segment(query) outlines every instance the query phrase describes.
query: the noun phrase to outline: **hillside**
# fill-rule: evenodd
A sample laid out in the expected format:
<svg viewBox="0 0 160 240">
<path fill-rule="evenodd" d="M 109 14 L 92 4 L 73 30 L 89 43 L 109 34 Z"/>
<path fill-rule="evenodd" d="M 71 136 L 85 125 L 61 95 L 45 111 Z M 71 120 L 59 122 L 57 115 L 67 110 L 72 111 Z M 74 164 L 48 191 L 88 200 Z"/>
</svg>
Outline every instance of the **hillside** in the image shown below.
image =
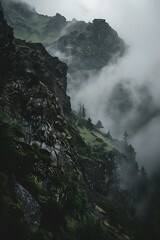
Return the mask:
<svg viewBox="0 0 160 240">
<path fill-rule="evenodd" d="M 70 100 L 66 93 L 67 81 L 66 83 L 67 66 L 55 57 L 51 57 L 41 43 L 28 43 L 22 40 L 16 40 L 13 36 L 13 31 L 4 20 L 3 11 L 0 5 L 0 46 L 1 54 L 0 58 L 3 66 L 0 70 L 1 87 L 0 104 L 0 186 L 0 237 L 5 240 L 16 239 L 49 240 L 53 239 L 80 240 L 85 239 L 95 240 L 99 238 L 111 240 L 122 240 L 141 239 L 139 228 L 136 223 L 135 212 L 135 205 L 142 200 L 145 194 L 146 184 L 147 179 L 143 171 L 139 170 L 135 157 L 135 152 L 132 146 L 125 141 L 120 142 L 112 138 L 111 135 L 102 133 L 99 129 L 88 120 L 77 116 L 71 109 Z"/>
<path fill-rule="evenodd" d="M 86 23 L 83 21 L 77 21 L 75 18 L 71 21 L 67 21 L 64 17 L 57 13 L 56 16 L 52 17 L 44 16 L 39 14 L 33 9 L 25 3 L 7 0 L 3 0 L 2 2 L 4 9 L 5 16 L 9 25 L 14 28 L 14 33 L 15 37 L 24 40 L 32 42 L 41 42 L 48 50 L 52 55 L 56 54 L 66 61 L 69 66 L 69 71 L 74 73 L 78 70 L 83 70 L 100 69 L 110 62 L 114 56 L 119 56 L 123 54 L 126 48 L 126 46 L 123 41 L 123 40 L 119 38 L 117 32 L 110 27 L 108 23 L 105 22 L 105 20 L 98 19 L 94 19 L 93 22 Z"/>
</svg>

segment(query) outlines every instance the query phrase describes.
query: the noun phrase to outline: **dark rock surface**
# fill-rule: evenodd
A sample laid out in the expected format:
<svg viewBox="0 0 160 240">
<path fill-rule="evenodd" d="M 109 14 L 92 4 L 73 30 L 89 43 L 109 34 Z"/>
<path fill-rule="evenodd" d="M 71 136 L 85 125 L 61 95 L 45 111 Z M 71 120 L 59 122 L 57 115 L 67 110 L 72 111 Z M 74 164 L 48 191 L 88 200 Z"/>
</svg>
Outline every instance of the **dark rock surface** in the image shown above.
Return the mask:
<svg viewBox="0 0 160 240">
<path fill-rule="evenodd" d="M 57 13 L 56 16 L 52 17 L 43 16 L 38 14 L 22 3 L 15 3 L 11 1 L 2 1 L 4 7 L 5 13 L 6 18 L 8 22 L 14 29 L 15 36 L 21 39 L 25 39 L 34 42 L 42 42 L 44 45 L 53 56 L 56 51 L 62 54 L 63 61 L 67 62 L 69 66 L 69 72 L 74 72 L 80 69 L 83 70 L 89 70 L 94 69 L 98 70 L 106 65 L 116 57 L 123 55 L 126 48 L 126 46 L 122 39 L 120 39 L 116 31 L 109 26 L 103 19 L 94 19 L 93 22 L 86 23 L 82 21 L 78 21 L 74 19 L 71 21 L 66 21 L 65 17 L 64 17 Z M 29 20 L 26 16 L 30 10 L 31 15 Z M 18 25 L 23 24 L 23 29 Z M 24 8 L 22 12 L 20 12 L 20 8 Z M 34 26 L 30 23 L 34 22 Z"/>
<path fill-rule="evenodd" d="M 37 231 L 40 225 L 41 217 L 41 210 L 39 205 L 34 199 L 30 193 L 18 183 L 16 183 L 15 190 L 18 200 L 22 202 L 22 206 L 24 213 L 25 218 L 28 223 L 31 230 L 32 231 L 34 232 Z"/>
<path fill-rule="evenodd" d="M 15 239 L 40 239 L 44 240 L 75 239 L 97 239 L 100 235 L 100 239 L 119 240 L 135 239 L 135 227 L 133 211 L 134 205 L 139 199 L 138 189 L 135 182 L 132 187 L 128 188 L 127 183 L 129 177 L 132 184 L 136 178 L 139 182 L 139 170 L 137 166 L 133 149 L 123 144 L 123 149 L 120 148 L 115 140 L 108 137 L 100 131 L 92 124 L 88 125 L 87 120 L 78 118 L 71 110 L 70 101 L 66 93 L 66 82 L 67 66 L 58 59 L 49 55 L 40 43 L 36 44 L 14 39 L 12 33 L 12 29 L 8 27 L 3 17 L 2 9 L 0 9 L 0 40 L 2 55 L 2 59 L 6 59 L 5 72 L 0 72 L 0 78 L 3 83 L 3 88 L 0 97 L 0 128 L 1 132 L 0 149 L 0 176 L 2 184 L 2 191 L 0 187 L 0 199 L 2 203 L 0 207 L 0 219 L 5 240 Z M 107 23 L 102 20 L 96 20 L 91 24 L 86 25 L 88 29 L 87 41 L 94 35 L 98 36 L 92 46 L 96 46 L 106 35 L 106 31 L 112 31 Z M 58 15 L 56 17 L 60 23 L 59 27 L 66 22 L 64 18 Z M 102 30 L 97 30 L 96 24 L 106 28 L 101 37 Z M 13 236 L 9 235 L 5 226 L 11 226 Z M 15 193 L 12 188 L 14 181 L 18 182 Z M 80 31 L 87 31 L 82 21 Z M 113 38 L 117 39 L 116 33 L 112 32 Z M 123 180 L 123 175 L 128 176 Z M 4 205 L 5 214 L 2 210 Z M 15 197 L 19 197 L 19 202 Z"/>
</svg>

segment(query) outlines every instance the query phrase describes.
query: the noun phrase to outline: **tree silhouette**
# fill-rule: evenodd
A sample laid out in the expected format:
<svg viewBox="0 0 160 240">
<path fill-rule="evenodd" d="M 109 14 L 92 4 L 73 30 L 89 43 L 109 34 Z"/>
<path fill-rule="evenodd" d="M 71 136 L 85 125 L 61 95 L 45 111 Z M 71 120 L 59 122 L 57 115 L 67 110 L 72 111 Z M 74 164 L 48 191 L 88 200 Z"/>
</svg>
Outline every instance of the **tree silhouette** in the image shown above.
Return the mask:
<svg viewBox="0 0 160 240">
<path fill-rule="evenodd" d="M 106 135 L 107 138 L 112 139 L 112 137 L 110 131 L 108 131 Z"/>
<path fill-rule="evenodd" d="M 86 115 L 86 109 L 84 105 L 85 104 L 81 105 L 83 104 L 80 104 L 78 112 L 78 117 L 82 119 L 85 119 Z"/>
<path fill-rule="evenodd" d="M 99 129 L 104 128 L 101 121 L 99 120 L 98 120 L 95 126 Z"/>
<path fill-rule="evenodd" d="M 128 134 L 126 130 L 125 131 L 123 137 L 125 146 L 128 146 Z"/>
<path fill-rule="evenodd" d="M 92 128 L 92 119 L 89 117 L 87 121 L 87 124 L 89 128 Z"/>
</svg>

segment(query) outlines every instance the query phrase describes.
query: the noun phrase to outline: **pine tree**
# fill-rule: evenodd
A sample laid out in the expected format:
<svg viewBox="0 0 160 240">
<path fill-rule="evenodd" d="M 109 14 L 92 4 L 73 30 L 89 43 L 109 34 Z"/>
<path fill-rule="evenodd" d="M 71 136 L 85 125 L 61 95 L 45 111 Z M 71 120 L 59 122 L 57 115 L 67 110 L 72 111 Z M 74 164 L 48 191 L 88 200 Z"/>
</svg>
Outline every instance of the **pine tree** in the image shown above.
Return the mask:
<svg viewBox="0 0 160 240">
<path fill-rule="evenodd" d="M 112 139 L 112 137 L 109 130 L 106 135 L 107 138 Z"/>
<path fill-rule="evenodd" d="M 92 119 L 89 117 L 87 121 L 87 124 L 89 128 L 92 128 Z"/>
<path fill-rule="evenodd" d="M 96 124 L 96 127 L 99 129 L 104 128 L 101 121 L 99 119 Z"/>
<path fill-rule="evenodd" d="M 84 103 L 82 106 L 82 118 L 85 119 L 86 117 L 86 108 L 84 107 Z"/>
<path fill-rule="evenodd" d="M 123 137 L 125 146 L 128 146 L 128 134 L 126 130 L 125 131 Z"/>
<path fill-rule="evenodd" d="M 85 119 L 86 115 L 86 109 L 84 105 L 83 103 L 83 105 L 81 104 L 80 103 L 78 113 L 78 117 L 81 119 Z"/>
</svg>

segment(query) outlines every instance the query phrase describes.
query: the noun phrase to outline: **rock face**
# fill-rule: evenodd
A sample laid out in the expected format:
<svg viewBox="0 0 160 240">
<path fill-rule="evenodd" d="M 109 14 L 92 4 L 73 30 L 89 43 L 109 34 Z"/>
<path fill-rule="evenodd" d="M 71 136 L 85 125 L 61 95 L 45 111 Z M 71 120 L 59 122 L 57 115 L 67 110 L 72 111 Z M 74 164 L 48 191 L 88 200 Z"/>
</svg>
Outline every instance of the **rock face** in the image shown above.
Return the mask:
<svg viewBox="0 0 160 240">
<path fill-rule="evenodd" d="M 7 26 L 7 24 L 5 20 L 4 22 L 4 17 L 3 15 L 2 8 L 1 6 L 0 13 L 0 19 L 1 23 L 0 28 L 1 26 L 0 39 L 1 57 L 1 64 L 0 73 L 4 76 L 7 72 L 8 74 L 8 70 L 12 72 L 14 64 L 16 52 L 15 50 L 15 46 L 13 42 L 14 41 L 13 34 L 13 29 Z M 7 38 L 7 42 L 6 40 Z"/>
<path fill-rule="evenodd" d="M 0 78 L 3 83 L 3 87 L 0 97 L 0 131 L 1 135 L 0 144 L 0 196 L 0 220 L 1 226 L 0 235 L 4 240 L 15 239 L 40 239 L 44 240 L 59 239 L 76 240 L 87 239 L 94 240 L 98 238 L 112 240 L 119 240 L 134 239 L 135 233 L 135 228 L 133 212 L 134 204 L 140 199 L 137 186 L 140 176 L 133 148 L 123 145 L 120 149 L 118 142 L 99 131 L 92 123 L 84 119 L 80 119 L 72 112 L 69 99 L 66 93 L 66 82 L 67 66 L 58 59 L 49 55 L 41 44 L 27 43 L 21 40 L 14 40 L 12 33 L 12 29 L 8 27 L 3 17 L 2 9 L 0 7 L 0 44 L 2 52 L 1 56 L 4 61 L 5 67 L 0 73 Z M 92 45 L 94 46 L 105 37 L 108 42 L 106 32 L 111 28 L 102 20 L 95 20 L 93 24 L 88 24 L 80 23 L 82 32 L 88 30 L 87 39 L 91 39 L 92 34 L 98 31 L 97 24 L 101 26 L 102 30 L 106 28 L 101 37 L 101 29 Z M 56 15 L 56 24 L 61 29 L 66 20 L 62 16 Z M 130 187 L 126 185 L 130 177 Z M 113 33 L 113 39 L 118 37 Z M 12 231 L 8 233 L 8 226 Z M 98 53 L 101 54 L 101 48 Z"/>
<path fill-rule="evenodd" d="M 17 45 L 17 49 L 19 52 L 20 57 L 22 62 L 24 62 L 25 66 L 25 71 L 35 76 L 38 80 L 39 81 L 46 85 L 51 92 L 55 94 L 55 96 L 59 98 L 60 103 L 62 111 L 66 114 L 67 113 L 71 111 L 70 103 L 70 99 L 69 98 L 66 94 L 67 82 L 67 66 L 66 64 L 61 62 L 58 58 L 54 57 L 51 57 L 46 51 L 42 44 L 37 44 L 27 43 L 23 41 L 18 40 L 17 42 L 16 40 Z"/>
<path fill-rule="evenodd" d="M 27 222 L 28 222 L 30 228 L 33 232 L 37 231 L 40 225 L 41 215 L 40 207 L 38 203 L 34 200 L 31 194 L 20 185 L 21 184 L 16 183 L 15 191 L 19 200 L 22 202 L 24 214 L 25 217 Z"/>
<path fill-rule="evenodd" d="M 69 55 L 73 59 L 72 62 L 71 70 L 75 68 L 85 70 L 96 69 L 100 69 L 110 62 L 114 55 L 117 54 L 121 55 L 124 50 L 124 45 L 123 41 L 119 38 L 117 33 L 103 20 L 99 19 L 95 19 L 92 23 L 85 24 L 85 28 L 80 31 L 76 23 L 73 23 L 75 30 L 70 31 L 64 36 L 60 37 L 56 44 L 50 47 L 57 49 L 68 57 Z"/>
<path fill-rule="evenodd" d="M 117 33 L 103 19 L 94 19 L 92 23 L 86 23 L 82 21 L 77 21 L 74 19 L 71 21 L 66 21 L 65 17 L 64 17 L 59 14 L 53 17 L 49 17 L 43 16 L 38 14 L 22 3 L 15 3 L 11 1 L 2 1 L 5 11 L 5 15 L 8 22 L 14 29 L 15 36 L 18 38 L 28 40 L 34 42 L 42 42 L 44 45 L 52 55 L 56 53 L 64 59 L 69 65 L 69 72 L 74 72 L 78 70 L 89 70 L 93 69 L 99 70 L 111 61 L 116 54 L 116 57 L 120 56 L 125 52 L 126 46 L 122 39 L 119 38 Z M 30 13 L 30 18 L 26 17 Z M 23 11 L 19 10 L 23 7 Z"/>
</svg>

